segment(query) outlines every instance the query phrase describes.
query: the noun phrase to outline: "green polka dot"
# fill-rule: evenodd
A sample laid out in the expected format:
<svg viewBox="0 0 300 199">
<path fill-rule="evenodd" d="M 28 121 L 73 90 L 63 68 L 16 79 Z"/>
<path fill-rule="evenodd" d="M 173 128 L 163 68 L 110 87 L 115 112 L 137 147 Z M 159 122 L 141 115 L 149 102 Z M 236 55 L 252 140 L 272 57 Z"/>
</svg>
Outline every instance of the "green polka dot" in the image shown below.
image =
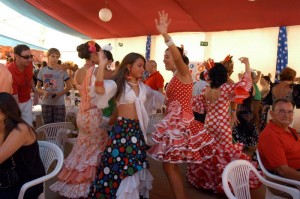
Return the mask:
<svg viewBox="0 0 300 199">
<path fill-rule="evenodd" d="M 129 175 L 133 175 L 134 173 L 134 169 L 131 167 L 128 168 L 128 173 Z"/>
<path fill-rule="evenodd" d="M 126 152 L 128 153 L 132 153 L 133 149 L 132 146 L 128 146 L 127 148 L 126 146 Z"/>
</svg>

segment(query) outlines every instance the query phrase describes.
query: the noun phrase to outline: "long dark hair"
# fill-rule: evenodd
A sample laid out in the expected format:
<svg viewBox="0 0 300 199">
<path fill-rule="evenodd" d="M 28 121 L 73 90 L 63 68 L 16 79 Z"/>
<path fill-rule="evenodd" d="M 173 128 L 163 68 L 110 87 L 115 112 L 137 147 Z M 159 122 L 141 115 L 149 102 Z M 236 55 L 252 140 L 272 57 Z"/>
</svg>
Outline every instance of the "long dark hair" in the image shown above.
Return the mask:
<svg viewBox="0 0 300 199">
<path fill-rule="evenodd" d="M 220 63 L 215 63 L 214 67 L 209 70 L 209 79 L 211 80 L 210 85 L 211 88 L 218 88 L 223 84 L 227 82 L 228 76 L 227 71 L 224 65 Z"/>
<path fill-rule="evenodd" d="M 4 121 L 5 129 L 4 136 L 4 140 L 6 139 L 11 132 L 15 129 L 19 130 L 20 132 L 20 128 L 18 126 L 19 123 L 23 123 L 25 124 L 34 131 L 33 128 L 24 121 L 21 116 L 21 112 L 16 101 L 12 95 L 8 93 L 2 92 L 0 94 L 0 112 L 6 116 L 5 120 Z"/>
<path fill-rule="evenodd" d="M 129 71 L 127 67 L 129 65 L 133 65 L 135 61 L 139 58 L 143 59 L 144 61 L 144 66 L 146 62 L 146 61 L 143 55 L 136 53 L 132 52 L 132 53 L 127 54 L 123 59 L 119 67 L 119 68 L 118 72 L 114 78 L 115 81 L 117 85 L 117 89 L 115 97 L 117 101 L 119 99 L 125 88 L 125 83 L 126 77 L 129 73 Z"/>
</svg>

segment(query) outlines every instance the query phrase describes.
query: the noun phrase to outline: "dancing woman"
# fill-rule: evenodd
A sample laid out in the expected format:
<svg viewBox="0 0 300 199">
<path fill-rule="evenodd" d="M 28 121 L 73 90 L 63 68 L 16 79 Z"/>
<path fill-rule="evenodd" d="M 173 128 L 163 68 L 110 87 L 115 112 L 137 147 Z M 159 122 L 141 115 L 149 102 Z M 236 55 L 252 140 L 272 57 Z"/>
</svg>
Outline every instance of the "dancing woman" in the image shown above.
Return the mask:
<svg viewBox="0 0 300 199">
<path fill-rule="evenodd" d="M 117 76 L 115 78 L 115 83 L 117 86 L 115 97 L 117 107 L 115 115 L 112 119 L 114 122 L 112 129 L 109 133 L 109 140 L 102 156 L 101 162 L 99 166 L 97 176 L 91 186 L 89 196 L 91 198 L 101 198 L 110 199 L 114 198 L 131 199 L 149 198 L 149 191 L 152 187 L 151 183 L 153 179 L 149 171 L 149 165 L 146 154 L 146 150 L 148 149 L 146 131 L 149 119 L 147 113 L 158 108 L 163 104 L 164 96 L 159 92 L 153 90 L 140 81 L 144 72 L 145 64 L 145 59 L 142 55 L 135 53 L 130 53 L 125 56 L 120 65 Z M 95 86 L 100 83 L 97 78 Z M 147 111 L 145 107 L 149 108 Z"/>
<path fill-rule="evenodd" d="M 199 132 L 204 128 L 202 124 L 194 119 L 191 104 L 193 84 L 192 78 L 188 67 L 183 60 L 183 52 L 176 47 L 168 33 L 168 29 L 170 22 L 168 14 L 163 11 L 159 13 L 159 20 L 156 20 L 156 25 L 157 29 L 164 39 L 168 48 L 165 52 L 164 61 L 166 69 L 173 71 L 174 76 L 168 84 L 166 92 L 166 115 L 163 119 L 162 122 L 157 124 L 156 130 L 153 134 L 153 139 L 155 143 L 148 152 L 153 158 L 163 162 L 163 168 L 168 178 L 169 183 L 175 195 L 175 199 L 187 199 L 187 198 L 183 185 L 183 180 L 180 171 L 180 163 L 189 162 L 196 162 L 200 163 L 209 158 L 215 153 L 210 146 L 213 140 L 211 137 L 204 133 Z"/>
<path fill-rule="evenodd" d="M 64 161 L 64 165 L 61 171 L 58 175 L 59 180 L 49 188 L 53 191 L 58 191 L 60 195 L 70 198 L 74 198 L 87 197 L 88 195 L 90 185 L 96 176 L 97 168 L 100 160 L 101 154 L 105 148 L 108 138 L 106 130 L 101 129 L 99 124 L 101 123 L 102 117 L 102 112 L 101 108 L 108 106 L 107 101 L 112 97 L 113 93 L 111 93 L 109 89 L 104 89 L 103 84 L 98 85 L 96 81 L 95 91 L 102 99 L 98 99 L 96 107 L 95 99 L 89 95 L 90 89 L 93 83 L 92 79 L 98 78 L 99 81 L 103 82 L 104 67 L 106 67 L 106 62 L 99 62 L 99 56 L 104 56 L 104 53 L 100 51 L 101 49 L 99 45 L 92 41 L 90 41 L 78 46 L 77 49 L 79 57 L 87 61 L 83 67 L 76 71 L 74 82 L 80 93 L 81 98 L 81 102 L 79 106 L 79 112 L 76 120 L 79 130 L 79 134 L 70 154 Z M 94 66 L 99 63 L 98 67 Z"/>
</svg>

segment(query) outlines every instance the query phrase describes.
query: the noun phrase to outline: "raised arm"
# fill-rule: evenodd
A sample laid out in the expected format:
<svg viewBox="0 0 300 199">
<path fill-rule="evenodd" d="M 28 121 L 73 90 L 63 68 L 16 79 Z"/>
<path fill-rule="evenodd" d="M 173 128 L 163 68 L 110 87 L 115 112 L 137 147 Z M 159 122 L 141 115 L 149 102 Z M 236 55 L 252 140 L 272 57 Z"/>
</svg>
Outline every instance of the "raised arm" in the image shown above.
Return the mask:
<svg viewBox="0 0 300 199">
<path fill-rule="evenodd" d="M 245 73 L 251 74 L 251 69 L 250 68 L 249 59 L 246 57 L 242 57 L 238 59 L 242 62 L 241 63 L 245 64 Z"/>
<path fill-rule="evenodd" d="M 106 64 L 107 66 L 107 61 L 108 61 L 103 52 L 104 51 L 101 51 L 97 54 L 99 54 L 99 63 L 96 76 L 95 87 L 95 92 L 99 94 L 104 94 L 105 90 L 103 80 L 104 82 L 104 71 Z"/>
<path fill-rule="evenodd" d="M 171 19 L 168 18 L 168 14 L 163 11 L 162 12 L 158 12 L 159 18 L 159 20 L 155 19 L 155 21 L 157 29 L 159 32 L 164 38 L 165 42 L 169 49 L 173 58 L 175 65 L 178 74 L 184 82 L 188 82 L 192 81 L 191 75 L 189 71 L 188 67 L 184 62 L 181 54 L 177 47 L 175 45 L 172 39 L 168 33 L 168 28 L 171 22 Z"/>
</svg>

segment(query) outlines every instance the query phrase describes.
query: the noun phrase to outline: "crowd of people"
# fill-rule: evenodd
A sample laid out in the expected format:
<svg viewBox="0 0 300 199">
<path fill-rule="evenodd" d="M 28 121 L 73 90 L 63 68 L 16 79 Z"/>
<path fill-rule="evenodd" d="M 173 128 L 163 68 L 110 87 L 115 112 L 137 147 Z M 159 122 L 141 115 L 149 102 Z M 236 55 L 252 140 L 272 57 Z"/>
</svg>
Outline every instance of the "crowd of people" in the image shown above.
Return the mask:
<svg viewBox="0 0 300 199">
<path fill-rule="evenodd" d="M 33 125 L 31 92 L 41 96 L 43 124 L 64 122 L 66 113 L 65 98 L 71 88 L 78 90 L 81 98 L 76 121 L 79 133 L 71 152 L 65 160 L 56 182 L 49 188 L 67 198 L 115 198 L 130 199 L 149 198 L 149 193 L 152 188 L 153 177 L 150 171 L 149 157 L 161 162 L 171 188 L 176 199 L 187 199 L 188 195 L 183 186 L 184 178 L 180 171 L 180 164 L 187 164 L 187 180 L 196 188 L 210 190 L 216 193 L 224 193 L 221 176 L 226 164 L 238 159 L 249 160 L 256 168 L 255 154 L 245 154 L 245 148 L 250 148 L 254 151 L 257 145 L 266 168 L 284 177 L 299 180 L 300 158 L 298 151 L 300 147 L 299 136 L 292 127 L 294 107 L 300 108 L 300 88 L 295 70 L 288 67 L 281 72 L 279 83 L 272 83 L 270 74 L 266 76 L 251 68 L 248 57 L 242 57 L 238 60 L 245 65 L 245 72 L 240 74 L 238 83 L 231 79 L 234 68 L 231 54 L 218 63 L 211 59 L 204 62 L 205 70 L 201 75 L 201 81 L 194 83 L 188 66 L 189 60 L 181 48 L 176 46 L 168 32 L 171 21 L 163 10 L 155 21 L 158 33 L 162 35 L 167 47 L 164 53 L 165 68 L 173 73 L 173 78 L 165 85 L 164 78 L 157 69 L 157 64 L 155 60 L 146 61 L 143 55 L 133 52 L 126 55 L 113 72 L 110 68 L 114 60 L 111 48 L 101 47 L 95 41 L 87 41 L 77 47 L 78 57 L 85 60 L 85 64 L 73 74 L 69 65 L 59 63 L 60 51 L 55 48 L 50 48 L 47 53 L 47 61 L 44 66 L 33 69 L 32 55 L 28 46 L 22 44 L 14 47 L 14 60 L 6 66 L 0 64 L 0 198 L 17 198 L 19 190 L 23 184 L 45 174 L 39 154 L 36 134 Z M 156 124 L 150 140 L 146 133 L 150 115 L 162 109 L 162 105 L 166 107 L 163 120 Z M 19 178 L 18 183 L 5 185 L 5 170 L 9 167 L 16 167 Z M 26 192 L 25 198 L 36 198 L 43 190 L 40 184 L 33 187 Z M 257 178 L 251 176 L 250 187 L 256 188 L 261 185 Z M 272 119 L 267 122 L 269 111 Z"/>
</svg>

